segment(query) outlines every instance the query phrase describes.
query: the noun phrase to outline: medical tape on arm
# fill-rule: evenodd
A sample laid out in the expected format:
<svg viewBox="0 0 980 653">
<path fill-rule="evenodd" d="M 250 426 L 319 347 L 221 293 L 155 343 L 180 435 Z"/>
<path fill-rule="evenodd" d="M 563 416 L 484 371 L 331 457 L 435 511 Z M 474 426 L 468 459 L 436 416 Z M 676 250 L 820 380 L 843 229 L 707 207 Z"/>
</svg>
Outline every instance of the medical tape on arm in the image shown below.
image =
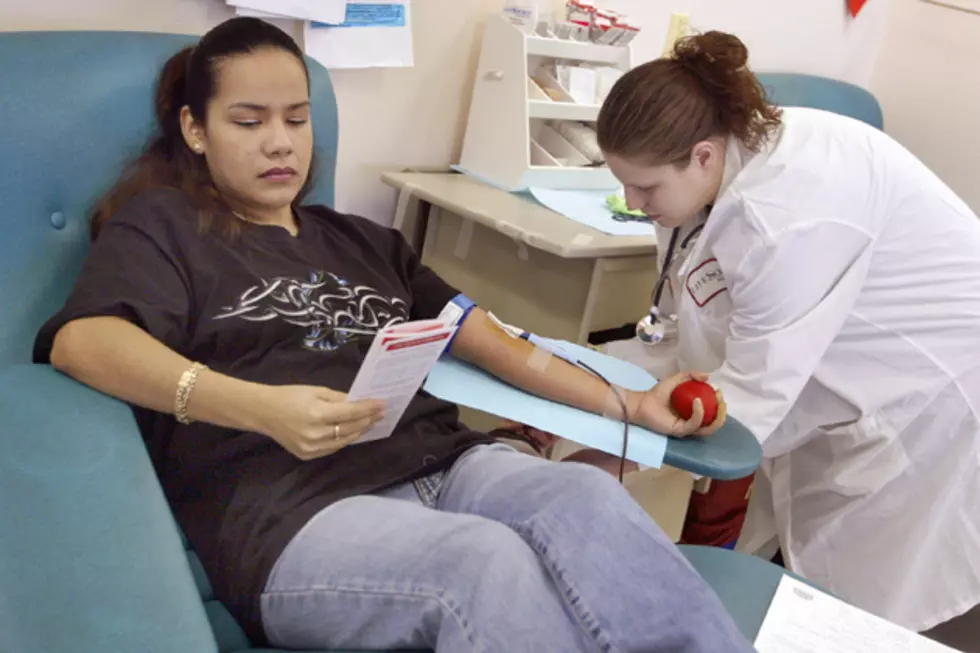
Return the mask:
<svg viewBox="0 0 980 653">
<path fill-rule="evenodd" d="M 488 313 L 493 324 L 510 336 L 514 338 L 526 340 L 536 348 L 544 351 L 552 356 L 557 357 L 573 365 L 578 365 L 579 361 L 577 357 L 566 351 L 558 345 L 548 340 L 515 326 L 504 323 L 492 313 Z"/>
<path fill-rule="evenodd" d="M 532 369 L 538 372 L 543 372 L 548 366 L 554 357 L 551 351 L 542 347 L 534 346 L 532 351 L 527 360 L 527 365 Z"/>
<path fill-rule="evenodd" d="M 534 347 L 526 362 L 528 366 L 538 372 L 542 371 L 547 367 L 554 355 L 550 349 L 539 345 L 536 337 L 520 328 L 503 322 L 492 313 L 488 313 L 489 318 L 493 324 L 507 335 L 515 339 L 521 339 L 529 341 Z"/>
<path fill-rule="evenodd" d="M 608 391 L 603 408 L 603 416 L 623 422 L 623 439 L 618 478 L 622 484 L 629 439 L 629 417 L 626 391 L 613 383 L 598 371 L 558 345 L 517 327 L 504 323 L 491 313 L 487 314 L 494 325 L 511 337 L 528 340 L 535 347 L 528 359 L 527 364 L 537 371 L 543 371 L 553 357 L 559 357 L 568 362 L 587 371 L 606 383 Z"/>
</svg>

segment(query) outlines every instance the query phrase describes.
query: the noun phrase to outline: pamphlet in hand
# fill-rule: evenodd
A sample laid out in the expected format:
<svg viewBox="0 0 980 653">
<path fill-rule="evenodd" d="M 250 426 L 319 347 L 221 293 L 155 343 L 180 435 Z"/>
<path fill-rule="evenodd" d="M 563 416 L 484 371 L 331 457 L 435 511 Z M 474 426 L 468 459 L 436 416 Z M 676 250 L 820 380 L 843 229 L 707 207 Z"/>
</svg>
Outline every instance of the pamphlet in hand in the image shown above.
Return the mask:
<svg viewBox="0 0 980 653">
<path fill-rule="evenodd" d="M 379 331 L 348 393 L 348 401 L 380 400 L 385 403 L 385 418 L 358 439 L 355 444 L 381 439 L 390 436 L 407 407 L 446 348 L 457 328 L 441 320 L 426 320 L 401 323 L 387 327 Z"/>
</svg>

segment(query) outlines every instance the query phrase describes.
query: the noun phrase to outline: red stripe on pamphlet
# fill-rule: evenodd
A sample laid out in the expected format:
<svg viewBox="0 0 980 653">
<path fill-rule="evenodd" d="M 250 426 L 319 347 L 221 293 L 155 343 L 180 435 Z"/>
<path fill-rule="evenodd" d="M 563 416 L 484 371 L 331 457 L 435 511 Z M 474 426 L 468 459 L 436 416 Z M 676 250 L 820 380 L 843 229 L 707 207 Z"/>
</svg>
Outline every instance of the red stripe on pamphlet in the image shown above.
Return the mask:
<svg viewBox="0 0 980 653">
<path fill-rule="evenodd" d="M 392 351 L 444 340 L 450 338 L 451 332 L 446 332 L 423 338 L 387 338 L 381 342 L 385 346 L 388 351 Z M 395 342 L 390 348 L 386 346 L 390 342 Z"/>
</svg>

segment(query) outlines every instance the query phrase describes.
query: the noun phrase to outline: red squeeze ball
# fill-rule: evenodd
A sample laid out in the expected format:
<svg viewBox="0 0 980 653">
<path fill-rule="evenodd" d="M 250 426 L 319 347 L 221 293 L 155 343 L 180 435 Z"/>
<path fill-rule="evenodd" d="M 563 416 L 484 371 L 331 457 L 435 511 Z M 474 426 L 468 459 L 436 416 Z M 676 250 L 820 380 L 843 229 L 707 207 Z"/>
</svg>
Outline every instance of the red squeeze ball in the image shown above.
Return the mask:
<svg viewBox="0 0 980 653">
<path fill-rule="evenodd" d="M 686 420 L 691 418 L 694 410 L 693 405 L 696 399 L 701 399 L 704 415 L 702 426 L 709 426 L 715 421 L 718 411 L 718 403 L 715 389 L 710 384 L 696 380 L 691 380 L 682 383 L 675 388 L 670 397 L 671 405 L 680 417 Z"/>
</svg>

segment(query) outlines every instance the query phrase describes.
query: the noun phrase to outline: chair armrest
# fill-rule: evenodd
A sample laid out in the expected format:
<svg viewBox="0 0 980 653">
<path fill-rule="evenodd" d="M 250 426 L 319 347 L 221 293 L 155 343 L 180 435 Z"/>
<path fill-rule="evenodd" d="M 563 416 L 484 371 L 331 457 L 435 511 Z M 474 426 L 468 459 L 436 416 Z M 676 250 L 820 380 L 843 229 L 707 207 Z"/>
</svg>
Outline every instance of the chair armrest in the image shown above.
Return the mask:
<svg viewBox="0 0 980 653">
<path fill-rule="evenodd" d="M 787 575 L 821 591 L 826 591 L 792 572 L 761 558 L 717 547 L 681 545 L 679 549 L 705 581 L 713 588 L 739 628 L 749 641 L 754 642 L 762 625 L 783 575 Z"/>
<path fill-rule="evenodd" d="M 664 462 L 672 466 L 713 479 L 724 480 L 732 480 L 744 478 L 755 472 L 762 460 L 762 449 L 760 443 L 748 429 L 734 418 L 729 416 L 724 426 L 716 433 L 709 437 L 668 438 Z"/>
<path fill-rule="evenodd" d="M 217 648 L 171 513 L 159 485 L 131 411 L 127 405 L 92 390 L 43 365 L 18 365 L 0 368 L 0 651 L 196 653 L 213 653 Z"/>
</svg>

